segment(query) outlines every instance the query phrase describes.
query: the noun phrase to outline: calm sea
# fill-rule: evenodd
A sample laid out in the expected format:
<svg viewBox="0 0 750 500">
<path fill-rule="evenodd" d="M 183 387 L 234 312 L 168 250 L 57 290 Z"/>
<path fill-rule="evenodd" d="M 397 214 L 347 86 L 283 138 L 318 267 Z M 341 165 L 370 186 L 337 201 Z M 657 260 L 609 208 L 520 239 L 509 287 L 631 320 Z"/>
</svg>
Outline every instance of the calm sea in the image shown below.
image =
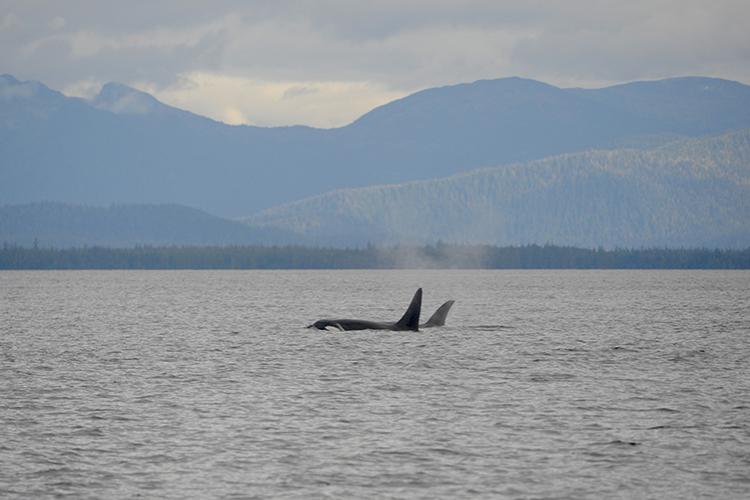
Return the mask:
<svg viewBox="0 0 750 500">
<path fill-rule="evenodd" d="M 159 498 L 750 498 L 750 272 L 692 271 L 65 271 L 0 273 L 0 497 Z M 396 321 L 419 286 L 424 288 L 423 319 L 448 298 L 457 300 L 445 327 L 417 332 L 324 332 L 303 328 L 323 316 Z"/>
</svg>

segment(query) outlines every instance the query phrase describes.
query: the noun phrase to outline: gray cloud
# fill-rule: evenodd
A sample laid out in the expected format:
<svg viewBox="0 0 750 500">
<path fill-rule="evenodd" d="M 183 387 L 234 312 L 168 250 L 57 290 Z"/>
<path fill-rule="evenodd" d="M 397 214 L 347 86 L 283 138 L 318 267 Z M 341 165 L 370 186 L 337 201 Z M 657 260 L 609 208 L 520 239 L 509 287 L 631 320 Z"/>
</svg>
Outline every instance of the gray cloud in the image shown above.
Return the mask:
<svg viewBox="0 0 750 500">
<path fill-rule="evenodd" d="M 319 92 L 319 89 L 314 88 L 309 86 L 293 86 L 284 91 L 282 95 L 282 99 L 293 99 L 296 97 L 310 95 Z"/>
<path fill-rule="evenodd" d="M 335 106 L 351 108 L 352 95 L 362 96 L 363 85 L 373 88 L 368 104 L 431 86 L 514 75 L 536 78 L 553 84 L 586 86 L 687 74 L 710 75 L 750 82 L 750 41 L 745 24 L 750 15 L 750 4 L 743 0 L 635 0 L 628 2 L 592 0 L 544 1 L 444 0 L 353 2 L 344 0 L 226 1 L 96 2 L 75 0 L 67 1 L 6 1 L 0 4 L 0 70 L 25 79 L 38 79 L 56 88 L 92 88 L 92 82 L 117 81 L 145 88 L 164 98 L 180 92 L 180 104 L 190 106 L 189 85 L 199 75 L 204 84 L 210 76 L 256 85 L 281 85 L 289 97 L 298 89 L 316 89 L 305 94 L 311 112 L 327 113 L 311 101 L 318 95 L 332 111 L 322 122 L 354 119 Z M 289 123 L 310 119 L 312 114 L 295 116 L 293 109 L 284 106 L 275 119 L 271 107 L 256 121 L 266 123 Z M 195 110 L 209 114 L 211 94 L 195 94 Z M 358 92 L 338 92 L 324 84 L 354 84 Z M 258 116 L 251 99 L 244 99 L 247 109 L 234 109 L 247 117 Z M 237 108 L 222 100 L 214 108 Z M 197 93 L 216 86 L 193 85 Z M 337 104 L 336 95 L 350 96 Z"/>
</svg>

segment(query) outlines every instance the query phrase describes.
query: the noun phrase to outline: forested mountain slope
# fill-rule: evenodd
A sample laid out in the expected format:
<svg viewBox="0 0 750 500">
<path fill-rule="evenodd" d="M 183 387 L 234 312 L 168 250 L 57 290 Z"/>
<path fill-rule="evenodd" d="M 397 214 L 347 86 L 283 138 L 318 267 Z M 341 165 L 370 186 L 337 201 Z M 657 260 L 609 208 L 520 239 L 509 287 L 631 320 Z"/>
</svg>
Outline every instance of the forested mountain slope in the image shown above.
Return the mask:
<svg viewBox="0 0 750 500">
<path fill-rule="evenodd" d="M 715 136 L 679 141 L 651 150 L 608 150 L 559 155 L 540 160 L 481 169 L 459 175 L 434 180 L 337 191 L 260 212 L 244 221 L 255 226 L 290 231 L 313 243 L 330 243 L 344 246 L 371 243 L 425 243 L 436 242 L 510 244 L 547 243 L 588 247 L 699 246 L 736 248 L 750 246 L 750 131 L 742 130 Z"/>
</svg>

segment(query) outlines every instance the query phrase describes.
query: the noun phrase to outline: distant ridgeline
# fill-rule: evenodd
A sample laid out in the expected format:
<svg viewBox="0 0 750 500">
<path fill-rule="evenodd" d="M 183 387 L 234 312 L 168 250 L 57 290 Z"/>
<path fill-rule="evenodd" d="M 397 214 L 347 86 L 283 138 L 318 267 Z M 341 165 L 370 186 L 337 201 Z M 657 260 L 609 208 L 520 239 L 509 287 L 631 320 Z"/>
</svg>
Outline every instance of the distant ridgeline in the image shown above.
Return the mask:
<svg viewBox="0 0 750 500">
<path fill-rule="evenodd" d="M 9 75 L 0 75 L 0 244 L 62 248 L 153 246 L 152 250 L 105 250 L 97 264 L 74 264 L 94 258 L 94 250 L 51 252 L 31 268 L 61 259 L 57 267 L 398 267 L 402 262 L 385 251 L 313 250 L 309 247 L 361 248 L 370 243 L 386 248 L 408 245 L 417 248 L 440 241 L 473 246 L 453 247 L 463 256 L 456 266 L 509 267 L 683 267 L 683 254 L 649 254 L 546 249 L 544 260 L 518 261 L 514 255 L 535 255 L 536 249 L 518 245 L 551 243 L 572 248 L 719 248 L 741 250 L 750 247 L 750 86 L 720 79 L 692 77 L 626 84 L 600 89 L 563 89 L 530 80 L 508 78 L 425 90 L 376 108 L 347 126 L 336 128 L 230 126 L 165 105 L 146 93 L 111 83 L 93 100 L 67 97 L 36 82 L 21 82 Z M 483 249 L 481 261 L 465 260 L 468 249 Z M 431 265 L 452 266 L 454 261 L 441 256 Z M 233 254 L 222 246 L 248 247 Z M 41 258 L 40 252 L 24 254 L 23 259 Z M 695 259 L 705 251 L 689 251 Z"/>
<path fill-rule="evenodd" d="M 0 270 L 21 269 L 396 269 L 400 268 L 419 269 L 604 269 L 750 269 L 750 248 L 738 250 L 682 249 L 588 249 L 548 245 L 542 246 L 536 245 L 503 247 L 480 245 L 397 246 L 385 248 L 370 246 L 359 249 L 340 249 L 291 246 L 183 246 L 118 248 L 92 247 L 61 249 L 33 247 L 29 248 L 5 244 L 0 250 Z"/>
<path fill-rule="evenodd" d="M 7 74 L 0 77 L 0 203 L 15 204 L 50 201 L 99 206 L 115 203 L 150 204 L 168 202 L 195 208 L 224 217 L 239 217 L 336 189 L 398 183 L 449 176 L 481 167 L 527 162 L 562 154 L 598 149 L 649 148 L 673 139 L 697 137 L 750 127 L 750 86 L 722 79 L 691 77 L 632 83 L 599 89 L 563 89 L 532 80 L 507 78 L 427 89 L 376 108 L 345 127 L 320 129 L 300 126 L 268 128 L 226 125 L 161 103 L 152 96 L 122 85 L 109 84 L 91 101 L 66 96 L 38 82 L 22 82 Z M 539 180 L 549 169 L 535 169 L 529 180 Z"/>
</svg>

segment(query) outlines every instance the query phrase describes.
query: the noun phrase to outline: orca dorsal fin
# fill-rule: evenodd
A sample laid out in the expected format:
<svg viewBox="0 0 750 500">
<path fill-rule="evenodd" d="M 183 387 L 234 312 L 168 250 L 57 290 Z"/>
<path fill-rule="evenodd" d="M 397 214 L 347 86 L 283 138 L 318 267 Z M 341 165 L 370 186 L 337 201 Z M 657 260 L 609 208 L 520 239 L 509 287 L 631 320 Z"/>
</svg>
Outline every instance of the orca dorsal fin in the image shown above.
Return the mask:
<svg viewBox="0 0 750 500">
<path fill-rule="evenodd" d="M 420 287 L 414 295 L 408 308 L 400 320 L 395 325 L 398 329 L 407 330 L 418 331 L 419 327 L 419 319 L 421 310 L 422 294 L 422 290 Z"/>
<path fill-rule="evenodd" d="M 444 326 L 447 316 L 451 308 L 454 303 L 454 300 L 449 300 L 440 306 L 436 311 L 422 327 L 429 327 Z"/>
</svg>

